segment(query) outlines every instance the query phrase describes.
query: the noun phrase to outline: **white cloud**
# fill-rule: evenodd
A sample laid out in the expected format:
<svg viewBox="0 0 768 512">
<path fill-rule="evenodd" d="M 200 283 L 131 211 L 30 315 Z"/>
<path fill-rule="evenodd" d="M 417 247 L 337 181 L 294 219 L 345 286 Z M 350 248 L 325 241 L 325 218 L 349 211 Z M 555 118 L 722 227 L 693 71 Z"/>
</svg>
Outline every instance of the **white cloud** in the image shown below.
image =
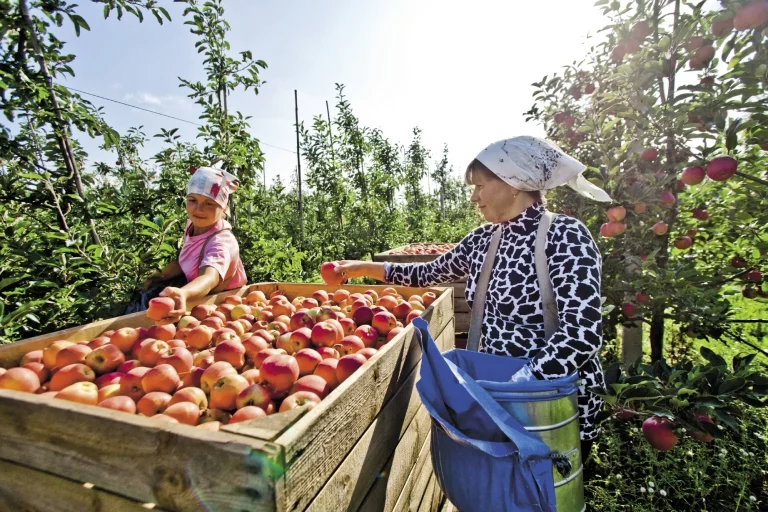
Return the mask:
<svg viewBox="0 0 768 512">
<path fill-rule="evenodd" d="M 168 94 L 160 96 L 144 91 L 126 93 L 121 100 L 127 103 L 133 103 L 141 106 L 168 107 L 182 107 L 189 106 L 188 99 L 184 96 L 172 94 Z"/>
</svg>

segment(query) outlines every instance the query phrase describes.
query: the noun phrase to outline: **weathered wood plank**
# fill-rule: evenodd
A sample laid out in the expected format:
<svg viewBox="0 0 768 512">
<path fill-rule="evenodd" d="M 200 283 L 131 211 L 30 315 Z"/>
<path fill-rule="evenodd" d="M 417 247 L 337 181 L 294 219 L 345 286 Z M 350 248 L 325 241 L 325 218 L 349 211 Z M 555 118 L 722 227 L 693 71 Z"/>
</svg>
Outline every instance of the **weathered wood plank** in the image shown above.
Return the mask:
<svg viewBox="0 0 768 512">
<path fill-rule="evenodd" d="M 320 512 L 340 506 L 349 510 L 357 510 L 373 484 L 379 479 L 385 479 L 397 486 L 404 482 L 405 478 L 398 482 L 391 482 L 391 470 L 382 471 L 388 460 L 397 449 L 401 458 L 411 460 L 412 455 L 403 444 L 403 438 L 409 430 L 413 437 L 413 429 L 424 425 L 424 420 L 413 423 L 414 417 L 420 409 L 426 414 L 426 410 L 422 407 L 415 385 L 419 378 L 419 364 L 417 366 L 392 399 L 386 404 L 360 440 L 350 452 L 306 510 Z M 453 328 L 449 323 L 435 342 L 443 350 L 453 342 Z M 417 442 L 412 448 L 417 452 L 421 445 Z"/>
<path fill-rule="evenodd" d="M 404 502 L 400 503 L 398 499 L 396 509 L 412 512 L 417 512 L 425 492 L 426 492 L 430 479 L 434 474 L 431 456 L 431 446 L 427 449 L 429 454 L 420 472 L 413 477 L 415 477 L 413 485 L 409 494 L 401 496 Z"/>
<path fill-rule="evenodd" d="M 427 435 L 419 451 L 418 457 L 410 473 L 405 474 L 406 479 L 402 487 L 398 486 L 390 490 L 386 488 L 381 493 L 385 495 L 385 504 L 387 512 L 391 509 L 394 512 L 403 512 L 414 499 L 414 495 L 423 494 L 426 484 L 426 479 L 418 490 L 419 481 L 423 474 L 427 474 L 432 471 L 431 458 L 431 431 Z"/>
<path fill-rule="evenodd" d="M 308 412 L 308 407 L 305 405 L 282 413 L 274 414 L 251 420 L 243 421 L 221 427 L 221 431 L 242 435 L 268 441 L 274 440 L 302 416 Z"/>
<path fill-rule="evenodd" d="M 433 503 L 434 489 L 437 485 L 436 478 L 433 472 L 428 475 L 428 483 L 425 491 L 421 498 L 419 505 L 417 509 L 416 508 L 417 512 L 431 512 Z"/>
<path fill-rule="evenodd" d="M 456 313 L 455 318 L 455 331 L 458 333 L 468 333 L 469 329 L 471 313 Z"/>
<path fill-rule="evenodd" d="M 260 441 L 221 432 L 208 432 L 183 425 L 160 423 L 145 417 L 12 391 L 2 390 L 0 394 L 0 458 L 81 482 L 89 482 L 102 489 L 172 510 L 274 510 L 274 479 L 280 476 L 280 451 L 277 446 Z"/>
<path fill-rule="evenodd" d="M 55 476 L 45 472 L 35 470 L 16 464 L 0 460 L 0 510 L 7 511 L 44 512 L 69 512 L 73 511 L 84 512 L 144 512 L 151 510 L 162 512 L 162 509 L 151 504 L 145 504 L 104 491 L 86 484 Z"/>
<path fill-rule="evenodd" d="M 359 371 L 342 384 L 275 442 L 284 447 L 287 467 L 284 487 L 287 493 L 284 499 L 278 498 L 278 503 L 288 510 L 303 509 L 322 487 L 327 479 L 366 430 L 382 407 L 402 385 L 421 358 L 421 352 L 414 337 L 414 328 L 410 324 L 396 339 L 386 345 Z M 429 330 L 434 340 L 453 319 L 452 290 L 447 289 L 422 315 L 429 325 Z"/>
</svg>

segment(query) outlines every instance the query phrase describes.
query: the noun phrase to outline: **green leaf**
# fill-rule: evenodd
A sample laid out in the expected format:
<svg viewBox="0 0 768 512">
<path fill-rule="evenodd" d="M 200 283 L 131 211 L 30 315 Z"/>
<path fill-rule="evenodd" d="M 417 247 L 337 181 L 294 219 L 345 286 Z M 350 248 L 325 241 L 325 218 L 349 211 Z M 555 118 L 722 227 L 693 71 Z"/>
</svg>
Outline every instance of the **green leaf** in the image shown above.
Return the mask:
<svg viewBox="0 0 768 512">
<path fill-rule="evenodd" d="M 744 387 L 746 383 L 745 379 L 738 377 L 736 378 L 728 379 L 721 384 L 718 389 L 718 394 L 722 395 L 732 393 Z"/>
<path fill-rule="evenodd" d="M 704 346 L 703 345 L 700 349 L 701 356 L 711 363 L 713 366 L 720 367 L 726 367 L 727 365 L 726 361 L 720 356 L 715 353 L 710 349 Z"/>
</svg>

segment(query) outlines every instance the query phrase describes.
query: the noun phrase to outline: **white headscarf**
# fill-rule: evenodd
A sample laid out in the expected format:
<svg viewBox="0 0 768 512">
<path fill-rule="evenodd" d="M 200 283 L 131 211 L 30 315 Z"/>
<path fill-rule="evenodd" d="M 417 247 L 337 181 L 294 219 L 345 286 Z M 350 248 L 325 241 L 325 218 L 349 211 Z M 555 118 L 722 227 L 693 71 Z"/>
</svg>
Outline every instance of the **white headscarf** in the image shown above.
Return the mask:
<svg viewBox="0 0 768 512">
<path fill-rule="evenodd" d="M 231 174 L 218 168 L 212 167 L 202 167 L 195 169 L 187 185 L 187 194 L 199 194 L 210 198 L 217 202 L 222 208 L 226 209 L 228 201 L 229 195 L 237 189 L 238 185 L 237 178 Z"/>
<path fill-rule="evenodd" d="M 480 152 L 475 158 L 501 179 L 517 189 L 527 191 L 544 191 L 563 185 L 567 185 L 581 195 L 594 200 L 604 202 L 612 201 L 606 192 L 585 179 L 581 174 L 586 170 L 586 166 L 566 154 L 556 145 L 548 141 L 530 136 L 520 136 L 493 143 Z"/>
</svg>

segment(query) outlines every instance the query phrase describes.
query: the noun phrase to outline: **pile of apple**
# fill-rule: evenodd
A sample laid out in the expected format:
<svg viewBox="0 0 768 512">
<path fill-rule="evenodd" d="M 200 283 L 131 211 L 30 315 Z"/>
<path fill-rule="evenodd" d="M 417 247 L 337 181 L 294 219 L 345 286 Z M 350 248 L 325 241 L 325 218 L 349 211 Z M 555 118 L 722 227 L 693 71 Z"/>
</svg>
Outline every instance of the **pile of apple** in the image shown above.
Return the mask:
<svg viewBox="0 0 768 512">
<path fill-rule="evenodd" d="M 452 243 L 429 244 L 419 243 L 413 243 L 398 249 L 394 249 L 388 253 L 391 254 L 418 255 L 431 254 L 443 254 L 448 252 L 454 248 L 456 244 Z"/>
<path fill-rule="evenodd" d="M 347 379 L 437 298 L 433 292 L 410 296 L 407 301 L 393 288 L 387 288 L 379 295 L 374 289 L 355 294 L 341 288 L 331 293 L 319 289 L 309 297 L 297 297 L 290 301 L 279 289 L 267 297 L 262 291 L 252 291 L 245 297 L 230 295 L 220 305 L 204 304 L 196 306 L 176 324 L 154 325 L 148 328 L 124 328 L 105 332 L 89 342 L 56 341 L 44 350 L 35 350 L 24 355 L 18 368 L 0 369 L 0 389 L 9 389 L 147 416 L 162 421 L 191 425 L 217 431 L 222 425 L 260 417 L 306 405 L 311 408 Z M 161 297 L 150 301 L 147 317 L 157 321 L 163 319 L 175 307 L 171 299 Z"/>
</svg>

